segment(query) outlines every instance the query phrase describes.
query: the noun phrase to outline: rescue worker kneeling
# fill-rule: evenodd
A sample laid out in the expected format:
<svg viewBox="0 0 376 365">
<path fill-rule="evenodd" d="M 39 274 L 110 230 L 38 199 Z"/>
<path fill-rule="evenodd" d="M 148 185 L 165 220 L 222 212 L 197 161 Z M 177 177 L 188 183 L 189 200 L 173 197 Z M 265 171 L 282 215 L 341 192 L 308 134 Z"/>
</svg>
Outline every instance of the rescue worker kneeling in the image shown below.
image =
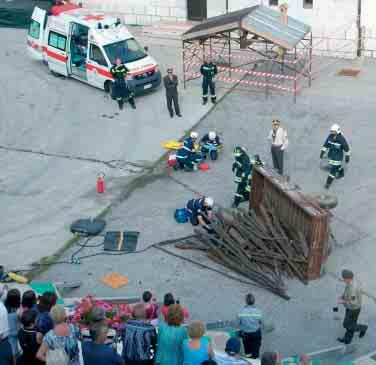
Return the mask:
<svg viewBox="0 0 376 365">
<path fill-rule="evenodd" d="M 204 135 L 200 142 L 201 148 L 202 159 L 205 160 L 207 157 L 208 154 L 209 156 L 212 161 L 217 160 L 218 156 L 218 150 L 222 143 L 221 142 L 215 131 L 210 131 L 210 132 Z"/>
<path fill-rule="evenodd" d="M 125 102 L 128 101 L 133 109 L 137 109 L 136 108 L 134 97 L 134 93 L 129 86 L 127 80 L 128 69 L 122 62 L 120 58 L 116 58 L 114 66 L 110 70 L 111 73 L 115 80 L 112 85 L 112 89 L 111 96 L 114 100 L 117 100 L 120 110 L 122 110 Z"/>
<path fill-rule="evenodd" d="M 201 197 L 201 198 L 189 200 L 186 207 L 190 221 L 193 226 L 201 226 L 205 229 L 210 232 L 211 228 L 210 226 L 212 219 L 212 210 L 214 203 L 213 198 L 209 197 Z"/>
<path fill-rule="evenodd" d="M 177 164 L 175 165 L 175 169 L 183 169 L 189 171 L 197 170 L 197 165 L 201 160 L 201 154 L 196 151 L 195 145 L 197 141 L 198 137 L 198 132 L 191 131 L 190 137 L 186 138 L 183 142 L 183 146 L 177 152 L 176 156 Z"/>
</svg>

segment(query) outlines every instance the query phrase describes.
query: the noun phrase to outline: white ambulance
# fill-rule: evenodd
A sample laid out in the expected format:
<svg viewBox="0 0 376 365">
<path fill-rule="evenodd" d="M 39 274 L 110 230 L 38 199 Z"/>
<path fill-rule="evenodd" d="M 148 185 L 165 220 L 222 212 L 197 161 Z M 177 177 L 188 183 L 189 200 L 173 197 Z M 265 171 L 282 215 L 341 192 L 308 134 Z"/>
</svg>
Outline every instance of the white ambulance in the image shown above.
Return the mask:
<svg viewBox="0 0 376 365">
<path fill-rule="evenodd" d="M 109 70 L 115 64 L 115 59 L 119 57 L 129 70 L 129 82 L 136 92 L 140 92 L 156 88 L 161 84 L 161 75 L 155 60 L 147 54 L 147 49 L 142 48 L 125 26 L 121 22 L 118 18 L 90 11 L 71 4 L 68 6 L 56 6 L 51 9 L 53 15 L 47 15 L 46 11 L 36 7 L 33 12 L 27 39 L 27 47 L 31 56 L 35 59 L 45 62 L 53 73 L 72 77 L 109 92 L 111 91 L 113 78 Z"/>
</svg>

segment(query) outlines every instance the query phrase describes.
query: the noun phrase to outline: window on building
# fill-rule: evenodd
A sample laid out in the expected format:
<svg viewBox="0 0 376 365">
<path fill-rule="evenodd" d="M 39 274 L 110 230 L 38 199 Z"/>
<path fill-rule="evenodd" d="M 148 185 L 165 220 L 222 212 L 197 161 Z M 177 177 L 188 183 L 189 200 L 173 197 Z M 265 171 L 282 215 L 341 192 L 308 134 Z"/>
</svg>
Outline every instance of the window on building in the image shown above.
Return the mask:
<svg viewBox="0 0 376 365">
<path fill-rule="evenodd" d="M 269 6 L 278 6 L 279 4 L 278 5 L 279 0 L 269 0 Z"/>
<path fill-rule="evenodd" d="M 66 49 L 66 40 L 67 38 L 63 35 L 51 31 L 49 34 L 48 43 L 49 46 L 56 48 L 62 51 L 65 51 Z"/>
<path fill-rule="evenodd" d="M 308 9 L 312 9 L 313 7 L 313 0 L 303 0 L 303 8 Z"/>
<path fill-rule="evenodd" d="M 108 66 L 104 56 L 103 56 L 102 52 L 98 46 L 91 44 L 90 47 L 90 59 L 97 63 L 98 65 L 107 66 Z"/>
</svg>

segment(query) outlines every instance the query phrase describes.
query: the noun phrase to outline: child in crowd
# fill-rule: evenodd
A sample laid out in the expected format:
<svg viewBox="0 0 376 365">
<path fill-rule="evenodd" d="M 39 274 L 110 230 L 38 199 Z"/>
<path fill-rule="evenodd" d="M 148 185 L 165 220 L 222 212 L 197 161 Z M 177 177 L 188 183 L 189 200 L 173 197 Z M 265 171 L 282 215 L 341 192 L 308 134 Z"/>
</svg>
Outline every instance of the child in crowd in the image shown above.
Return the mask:
<svg viewBox="0 0 376 365">
<path fill-rule="evenodd" d="M 145 291 L 142 296 L 143 302 L 145 306 L 146 314 L 146 319 L 150 321 L 154 321 L 158 319 L 158 312 L 159 306 L 156 299 L 150 291 Z"/>
<path fill-rule="evenodd" d="M 164 297 L 164 304 L 161 309 L 161 313 L 162 313 L 164 319 L 166 318 L 168 310 L 168 307 L 173 304 L 179 304 L 181 307 L 183 311 L 184 315 L 184 321 L 186 321 L 189 317 L 189 313 L 187 309 L 181 304 L 179 300 L 175 300 L 172 293 L 166 293 Z"/>
</svg>

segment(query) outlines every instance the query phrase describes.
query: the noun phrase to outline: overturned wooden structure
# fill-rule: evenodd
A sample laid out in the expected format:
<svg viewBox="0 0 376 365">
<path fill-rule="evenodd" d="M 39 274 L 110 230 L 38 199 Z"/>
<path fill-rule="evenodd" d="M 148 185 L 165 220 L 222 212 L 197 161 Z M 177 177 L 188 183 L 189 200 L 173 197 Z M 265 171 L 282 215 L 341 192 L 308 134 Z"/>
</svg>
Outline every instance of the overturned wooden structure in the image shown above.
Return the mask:
<svg viewBox="0 0 376 365">
<path fill-rule="evenodd" d="M 318 278 L 321 273 L 322 265 L 326 260 L 328 253 L 329 221 L 329 212 L 319 207 L 317 203 L 307 200 L 297 187 L 292 185 L 272 170 L 262 167 L 256 167 L 253 172 L 251 200 L 250 210 L 239 209 L 235 211 L 222 209 L 215 213 L 215 217 L 212 227 L 213 232 L 209 233 L 201 228 L 195 230 L 196 236 L 190 240 L 192 247 L 204 249 L 212 260 L 251 280 L 258 286 L 266 289 L 284 298 L 289 300 L 283 278 L 296 278 L 306 285 L 309 280 Z"/>
<path fill-rule="evenodd" d="M 269 202 L 272 209 L 277 212 L 278 218 L 284 226 L 299 231 L 307 243 L 309 249 L 308 256 L 308 266 L 305 275 L 308 280 L 313 280 L 319 278 L 321 274 L 323 265 L 327 260 L 329 252 L 329 222 L 330 214 L 327 210 L 320 208 L 319 204 L 314 201 L 307 199 L 298 186 L 292 184 L 272 170 L 265 167 L 259 167 L 254 169 L 252 181 L 252 189 L 250 203 L 250 209 L 258 213 L 265 201 Z"/>
</svg>

